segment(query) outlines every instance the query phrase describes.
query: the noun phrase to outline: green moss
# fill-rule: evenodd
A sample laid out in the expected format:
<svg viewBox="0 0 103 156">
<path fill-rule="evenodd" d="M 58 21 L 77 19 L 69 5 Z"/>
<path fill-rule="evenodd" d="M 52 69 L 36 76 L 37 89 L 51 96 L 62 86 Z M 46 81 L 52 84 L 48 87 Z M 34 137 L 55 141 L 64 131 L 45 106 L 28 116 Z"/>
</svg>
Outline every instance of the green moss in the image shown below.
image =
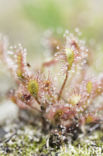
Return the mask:
<svg viewBox="0 0 103 156">
<path fill-rule="evenodd" d="M 100 155 L 102 156 L 103 154 L 102 155 L 103 141 L 103 132 L 101 131 L 96 131 L 94 132 L 89 135 L 87 135 L 80 139 L 76 140 L 73 144 L 65 145 L 65 147 L 63 148 L 61 148 L 60 153 L 61 153 L 60 156 L 72 156 L 70 155 L 77 156 L 81 156 L 79 155 L 83 156 Z"/>
<path fill-rule="evenodd" d="M 2 146 L 0 146 L 0 156 L 18 156 L 16 155 L 23 156 L 27 156 L 35 154 L 39 155 L 42 154 L 50 156 L 55 156 L 56 154 L 60 156 L 72 156 L 70 155 L 77 156 L 87 156 L 96 155 L 100 155 L 102 156 L 103 138 L 103 132 L 99 130 L 97 131 L 92 132 L 92 133 L 79 138 L 75 141 L 72 143 L 65 144 L 65 143 L 61 145 L 59 150 L 54 147 L 55 148 L 48 147 L 47 149 L 47 141 L 48 135 L 44 135 L 40 130 L 39 128 L 36 128 L 30 125 L 31 124 L 25 125 L 24 123 L 23 128 L 18 129 L 17 134 L 12 137 L 8 142 L 4 142 Z M 11 130 L 10 129 L 10 134 L 11 132 Z M 13 134 L 13 130 L 12 132 Z M 11 127 L 12 129 L 12 126 Z"/>
</svg>

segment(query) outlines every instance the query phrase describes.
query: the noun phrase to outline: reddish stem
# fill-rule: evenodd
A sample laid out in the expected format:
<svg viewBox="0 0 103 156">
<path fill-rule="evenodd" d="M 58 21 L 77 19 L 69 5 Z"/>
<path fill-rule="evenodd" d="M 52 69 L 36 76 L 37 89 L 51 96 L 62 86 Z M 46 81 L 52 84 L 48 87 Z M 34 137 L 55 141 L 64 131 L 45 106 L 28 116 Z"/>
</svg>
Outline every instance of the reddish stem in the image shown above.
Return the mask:
<svg viewBox="0 0 103 156">
<path fill-rule="evenodd" d="M 37 97 L 35 97 L 36 102 L 40 105 L 41 105 L 41 104 Z"/>
<path fill-rule="evenodd" d="M 58 95 L 58 101 L 59 101 L 61 97 L 65 86 L 68 78 L 68 67 L 66 73 L 65 78 L 62 85 Z"/>
</svg>

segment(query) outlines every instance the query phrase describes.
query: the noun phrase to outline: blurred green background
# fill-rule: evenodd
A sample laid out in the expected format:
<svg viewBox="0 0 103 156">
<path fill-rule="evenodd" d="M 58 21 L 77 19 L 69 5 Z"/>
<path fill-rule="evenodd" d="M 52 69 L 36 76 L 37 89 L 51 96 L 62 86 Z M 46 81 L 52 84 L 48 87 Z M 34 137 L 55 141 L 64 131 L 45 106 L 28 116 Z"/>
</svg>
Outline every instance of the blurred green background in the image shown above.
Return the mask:
<svg viewBox="0 0 103 156">
<path fill-rule="evenodd" d="M 30 62 L 34 64 L 40 59 L 41 60 L 45 51 L 41 43 L 42 40 L 45 32 L 48 30 L 53 31 L 54 36 L 58 36 L 61 35 L 57 32 L 61 32 L 62 36 L 64 32 L 68 29 L 72 32 L 76 29 L 74 28 L 79 28 L 82 33 L 82 38 L 86 40 L 87 41 L 87 45 L 91 48 L 94 56 L 94 64 L 93 62 L 94 68 L 98 71 L 102 71 L 103 59 L 103 0 L 0 0 L 0 32 L 9 37 L 9 39 L 10 45 L 14 45 L 20 43 L 22 43 L 23 46 L 27 48 L 28 52 L 28 61 L 32 61 Z"/>
<path fill-rule="evenodd" d="M 44 30 L 45 32 L 48 28 L 49 29 L 53 30 L 55 34 L 59 28 L 63 30 L 68 29 L 71 31 L 75 31 L 74 30 L 77 26 L 83 34 L 83 36 L 87 41 L 91 40 L 93 42 L 101 44 L 103 41 L 103 0 L 0 0 L 0 31 L 8 36 L 9 36 L 10 42 L 12 44 L 22 43 L 28 50 L 30 55 L 35 55 L 39 53 L 39 52 L 42 53 L 41 50 L 40 40 L 43 36 Z"/>
</svg>

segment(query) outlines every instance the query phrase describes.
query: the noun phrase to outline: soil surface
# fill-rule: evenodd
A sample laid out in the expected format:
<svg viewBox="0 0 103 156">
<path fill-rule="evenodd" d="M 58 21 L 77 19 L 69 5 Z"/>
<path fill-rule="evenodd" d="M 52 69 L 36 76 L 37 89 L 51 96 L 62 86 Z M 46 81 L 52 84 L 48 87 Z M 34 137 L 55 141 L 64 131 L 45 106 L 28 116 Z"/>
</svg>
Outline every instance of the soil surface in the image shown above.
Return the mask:
<svg viewBox="0 0 103 156">
<path fill-rule="evenodd" d="M 86 128 L 88 129 L 85 134 L 81 133 L 79 135 L 77 130 L 75 133 L 76 138 L 71 135 L 72 134 L 67 134 L 66 137 L 61 135 L 61 136 L 54 133 L 54 134 L 49 132 L 49 130 L 43 130 L 41 123 L 39 119 L 35 118 L 31 112 L 21 111 L 19 111 L 18 116 L 11 120 L 8 119 L 7 121 L 4 120 L 0 126 L 0 156 L 72 156 L 70 155 L 77 156 L 102 156 L 103 154 L 103 133 L 98 124 L 94 125 L 90 128 Z"/>
</svg>

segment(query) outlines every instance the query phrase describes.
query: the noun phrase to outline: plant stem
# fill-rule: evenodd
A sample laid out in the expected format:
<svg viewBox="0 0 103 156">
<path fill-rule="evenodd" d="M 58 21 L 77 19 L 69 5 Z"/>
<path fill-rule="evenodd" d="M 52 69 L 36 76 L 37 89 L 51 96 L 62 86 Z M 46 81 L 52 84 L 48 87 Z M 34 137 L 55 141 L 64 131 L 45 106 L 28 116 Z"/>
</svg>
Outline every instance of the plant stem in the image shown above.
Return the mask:
<svg viewBox="0 0 103 156">
<path fill-rule="evenodd" d="M 37 97 L 35 97 L 36 102 L 40 105 L 41 105 L 41 104 Z"/>
<path fill-rule="evenodd" d="M 68 78 L 68 67 L 66 73 L 65 78 L 62 85 L 58 95 L 58 101 L 59 101 L 61 97 L 65 86 Z"/>
</svg>

